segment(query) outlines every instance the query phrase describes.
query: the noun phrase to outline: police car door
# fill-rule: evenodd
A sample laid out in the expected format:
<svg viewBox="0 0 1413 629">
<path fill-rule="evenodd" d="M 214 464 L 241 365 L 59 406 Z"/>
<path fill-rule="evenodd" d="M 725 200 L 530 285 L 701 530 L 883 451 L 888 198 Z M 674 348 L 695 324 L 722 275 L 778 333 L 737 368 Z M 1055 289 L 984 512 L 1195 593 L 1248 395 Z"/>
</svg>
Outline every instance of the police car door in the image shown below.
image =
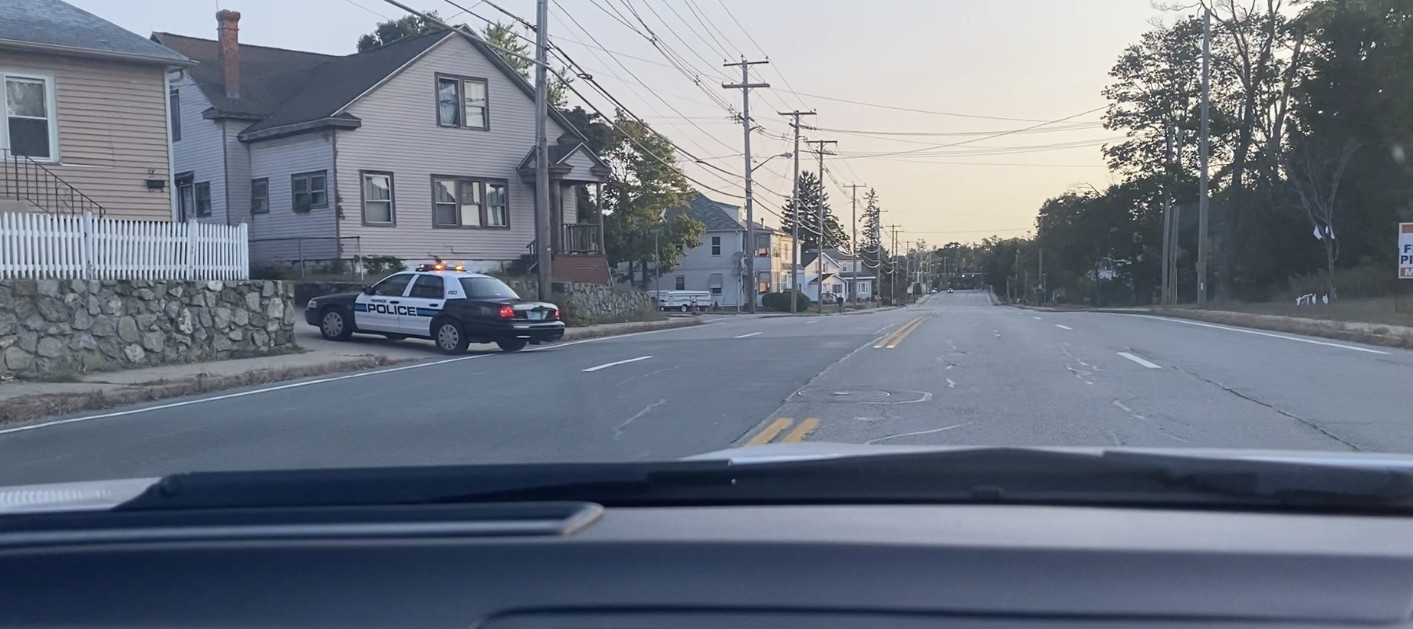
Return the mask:
<svg viewBox="0 0 1413 629">
<path fill-rule="evenodd" d="M 445 281 L 442 276 L 434 274 L 422 274 L 417 277 L 413 283 L 407 297 L 402 300 L 402 304 L 406 308 L 400 312 L 399 322 L 404 335 L 430 336 L 431 321 L 440 311 L 444 304 Z"/>
<path fill-rule="evenodd" d="M 362 331 L 401 333 L 398 310 L 401 306 L 402 297 L 415 274 L 409 273 L 398 273 L 384 279 L 373 287 L 372 294 L 360 294 L 355 303 L 355 326 Z"/>
</svg>

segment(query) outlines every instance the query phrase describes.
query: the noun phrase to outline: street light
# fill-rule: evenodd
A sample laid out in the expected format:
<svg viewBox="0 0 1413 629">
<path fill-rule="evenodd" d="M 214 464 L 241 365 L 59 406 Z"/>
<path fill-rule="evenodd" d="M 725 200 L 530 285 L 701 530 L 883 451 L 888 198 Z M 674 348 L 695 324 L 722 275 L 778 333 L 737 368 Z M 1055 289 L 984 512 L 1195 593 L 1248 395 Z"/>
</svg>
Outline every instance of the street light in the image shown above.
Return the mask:
<svg viewBox="0 0 1413 629">
<path fill-rule="evenodd" d="M 779 154 L 770 156 L 752 168 L 751 171 L 752 172 L 762 167 L 772 159 L 777 158 L 789 158 L 793 157 L 793 152 L 786 152 Z"/>
</svg>

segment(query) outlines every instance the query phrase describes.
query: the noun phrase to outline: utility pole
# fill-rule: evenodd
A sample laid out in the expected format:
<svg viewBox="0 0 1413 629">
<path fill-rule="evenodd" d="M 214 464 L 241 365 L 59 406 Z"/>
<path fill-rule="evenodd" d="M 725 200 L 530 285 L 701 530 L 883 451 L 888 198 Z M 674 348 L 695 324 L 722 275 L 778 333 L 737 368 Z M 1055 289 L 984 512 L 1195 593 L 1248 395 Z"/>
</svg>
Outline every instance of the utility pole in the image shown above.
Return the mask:
<svg viewBox="0 0 1413 629">
<path fill-rule="evenodd" d="M 1045 301 L 1045 297 L 1046 293 L 1045 288 L 1045 278 L 1043 268 L 1043 247 L 1039 249 L 1038 274 L 1040 291 L 1039 302 L 1042 306 Z"/>
<path fill-rule="evenodd" d="M 1166 175 L 1163 187 L 1163 203 L 1165 222 L 1163 252 L 1163 270 L 1162 275 L 1164 282 L 1162 293 L 1162 302 L 1166 305 L 1175 304 L 1177 300 L 1177 290 L 1176 263 L 1180 241 L 1180 209 L 1173 204 L 1169 185 L 1172 179 L 1174 162 L 1174 137 L 1176 130 L 1172 125 L 1165 129 L 1165 159 L 1164 166 Z"/>
<path fill-rule="evenodd" d="M 850 184 L 844 187 L 850 188 L 851 196 L 851 229 L 850 252 L 855 259 L 855 265 L 851 267 L 854 272 L 859 272 L 858 264 L 862 261 L 860 254 L 857 239 L 857 189 L 867 185 L 859 184 Z M 856 304 L 856 287 L 857 277 L 853 277 L 854 282 L 848 283 L 850 293 L 849 298 L 851 306 Z"/>
<path fill-rule="evenodd" d="M 547 84 L 547 54 L 548 0 L 537 0 L 535 108 L 536 158 L 535 230 L 538 297 L 539 301 L 552 301 L 551 271 L 552 260 L 550 226 L 548 151 L 547 132 L 548 103 Z"/>
<path fill-rule="evenodd" d="M 818 272 L 818 286 L 817 295 L 821 313 L 823 313 L 823 249 L 825 245 L 825 239 L 827 232 L 824 217 L 824 157 L 827 153 L 826 144 L 833 144 L 837 145 L 837 141 L 827 140 L 813 140 L 805 143 L 815 145 L 819 160 L 818 181 L 818 196 L 817 225 L 819 233 L 817 262 Z"/>
<path fill-rule="evenodd" d="M 799 244 L 800 207 L 799 200 L 800 152 L 800 117 L 817 115 L 814 111 L 804 112 L 796 110 L 791 112 L 779 112 L 781 116 L 793 116 L 792 126 L 794 138 L 793 160 L 794 164 L 794 175 L 792 183 L 792 201 L 796 207 L 791 227 L 793 241 L 791 263 L 791 285 L 792 293 L 790 301 L 790 313 L 796 313 L 797 305 L 793 293 L 798 290 Z"/>
<path fill-rule="evenodd" d="M 1209 214 L 1209 122 L 1211 67 L 1210 41 L 1211 37 L 1211 10 L 1204 10 L 1201 91 L 1199 157 L 1200 165 L 1198 246 L 1197 259 L 1197 302 L 1199 307 L 1205 306 L 1207 299 L 1207 273 Z"/>
<path fill-rule="evenodd" d="M 890 279 L 890 301 L 893 305 L 897 305 L 897 265 L 895 261 L 890 260 L 890 267 L 889 271 Z M 894 258 L 897 254 L 897 233 L 898 225 L 890 225 L 886 227 L 892 230 L 891 248 Z"/>
<path fill-rule="evenodd" d="M 758 282 L 754 267 L 756 249 L 755 226 L 753 211 L 752 175 L 753 169 L 750 146 L 751 134 L 751 121 L 749 105 L 749 94 L 751 88 L 769 88 L 769 83 L 751 83 L 749 77 L 749 66 L 770 63 L 767 61 L 748 61 L 743 57 L 739 63 L 724 63 L 723 67 L 741 67 L 742 81 L 736 84 L 722 83 L 724 89 L 740 89 L 742 93 L 742 118 L 744 137 L 744 190 L 747 228 L 745 248 L 747 273 L 749 277 L 747 296 L 749 313 L 757 312 L 756 297 Z M 543 3 L 548 0 L 538 0 Z"/>
</svg>

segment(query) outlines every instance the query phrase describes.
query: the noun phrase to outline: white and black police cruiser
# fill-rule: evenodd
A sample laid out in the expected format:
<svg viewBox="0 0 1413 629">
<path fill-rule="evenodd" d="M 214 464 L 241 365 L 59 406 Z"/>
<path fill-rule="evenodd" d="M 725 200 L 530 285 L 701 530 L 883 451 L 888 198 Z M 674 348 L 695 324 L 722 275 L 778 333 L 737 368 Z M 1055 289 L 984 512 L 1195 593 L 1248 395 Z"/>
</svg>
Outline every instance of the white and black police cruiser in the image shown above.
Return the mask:
<svg viewBox="0 0 1413 629">
<path fill-rule="evenodd" d="M 432 339 L 443 353 L 462 353 L 470 343 L 495 343 L 504 351 L 517 351 L 530 344 L 558 341 L 563 337 L 564 327 L 558 307 L 551 303 L 522 300 L 513 289 L 495 277 L 464 271 L 460 265 L 450 265 L 440 262 L 420 266 L 413 271 L 396 273 L 356 293 L 333 294 L 312 299 L 306 304 L 305 319 L 309 324 L 317 326 L 325 339 L 346 340 L 353 333 L 380 334 L 395 340 L 412 337 Z"/>
</svg>

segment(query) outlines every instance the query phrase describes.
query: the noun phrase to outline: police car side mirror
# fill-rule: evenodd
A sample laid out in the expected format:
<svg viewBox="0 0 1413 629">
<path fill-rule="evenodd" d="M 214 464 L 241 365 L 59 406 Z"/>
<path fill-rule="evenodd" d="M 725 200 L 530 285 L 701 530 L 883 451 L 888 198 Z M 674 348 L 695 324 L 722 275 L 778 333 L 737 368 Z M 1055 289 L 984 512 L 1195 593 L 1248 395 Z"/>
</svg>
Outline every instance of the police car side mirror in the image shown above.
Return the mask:
<svg viewBox="0 0 1413 629">
<path fill-rule="evenodd" d="M 370 285 L 364 285 L 360 288 L 362 293 L 370 295 L 374 294 L 374 287 Z"/>
</svg>

